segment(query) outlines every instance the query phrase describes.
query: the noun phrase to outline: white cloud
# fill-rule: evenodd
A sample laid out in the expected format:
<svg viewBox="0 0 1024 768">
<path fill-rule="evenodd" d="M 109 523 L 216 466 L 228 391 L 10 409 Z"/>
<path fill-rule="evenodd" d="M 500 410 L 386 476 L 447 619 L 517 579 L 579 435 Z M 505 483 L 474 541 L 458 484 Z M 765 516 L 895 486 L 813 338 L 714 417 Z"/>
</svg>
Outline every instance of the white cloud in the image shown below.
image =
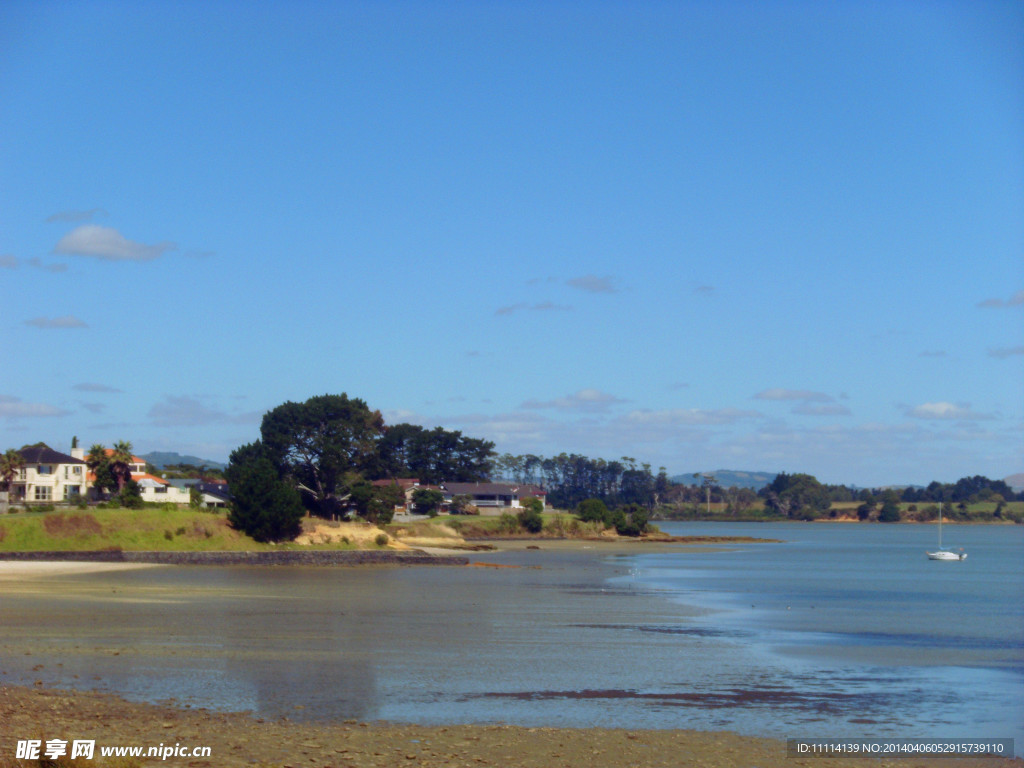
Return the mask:
<svg viewBox="0 0 1024 768">
<path fill-rule="evenodd" d="M 107 211 L 101 208 L 94 208 L 87 210 L 69 210 L 56 213 L 46 218 L 46 223 L 59 222 L 64 222 L 75 223 L 92 220 L 96 216 L 107 215 Z"/>
<path fill-rule="evenodd" d="M 989 350 L 989 356 L 999 359 L 1005 359 L 1013 356 L 1024 355 L 1024 346 L 1014 346 L 1016 347 L 1002 348 L 998 348 Z"/>
<path fill-rule="evenodd" d="M 929 420 L 960 420 L 967 421 L 994 418 L 990 415 L 973 412 L 969 404 L 955 404 L 947 402 L 933 402 L 906 409 L 907 415 L 914 418 Z"/>
<path fill-rule="evenodd" d="M 826 403 L 818 405 L 813 405 L 808 402 L 803 402 L 793 408 L 791 412 L 795 414 L 817 416 L 843 416 L 852 414 L 850 409 L 843 405 L 838 403 Z"/>
<path fill-rule="evenodd" d="M 754 395 L 753 399 L 784 401 L 819 402 L 832 402 L 834 398 L 824 393 L 804 390 L 793 390 L 782 388 L 771 388 Z"/>
<path fill-rule="evenodd" d="M 526 409 L 545 409 L 550 408 L 564 410 L 605 410 L 612 405 L 622 403 L 626 401 L 595 389 L 583 389 L 575 393 L 548 401 L 528 400 L 519 407 Z"/>
<path fill-rule="evenodd" d="M 25 321 L 26 325 L 42 329 L 62 329 L 85 328 L 89 327 L 85 322 L 72 315 L 52 318 L 40 317 Z"/>
<path fill-rule="evenodd" d="M 28 260 L 29 265 L 37 269 L 57 273 L 65 272 L 68 270 L 68 266 L 62 263 L 46 264 L 38 257 L 34 257 Z"/>
<path fill-rule="evenodd" d="M 549 301 L 545 301 L 531 305 L 524 302 L 501 307 L 494 313 L 497 315 L 509 315 L 521 310 L 538 311 L 570 311 L 573 309 L 571 306 L 555 304 Z"/>
<path fill-rule="evenodd" d="M 664 427 L 679 426 L 700 426 L 732 424 L 743 420 L 761 418 L 762 414 L 756 411 L 744 410 L 732 408 L 724 408 L 711 410 L 697 409 L 635 410 L 624 416 L 625 421 L 632 424 Z"/>
<path fill-rule="evenodd" d="M 9 419 L 66 416 L 69 412 L 44 403 L 34 403 L 26 402 L 17 397 L 6 395 L 0 395 L 0 417 Z"/>
<path fill-rule="evenodd" d="M 109 393 L 122 393 L 123 390 L 107 385 L 94 383 L 85 382 L 73 385 L 72 389 L 79 391 Z"/>
<path fill-rule="evenodd" d="M 621 291 L 614 285 L 614 280 L 611 276 L 602 277 L 589 274 L 567 280 L 566 285 L 586 292 L 595 293 L 617 293 Z"/>
<path fill-rule="evenodd" d="M 978 303 L 977 306 L 983 308 L 1007 308 L 1020 306 L 1024 306 L 1024 290 L 1018 290 L 1011 295 L 1008 299 L 1004 300 L 1000 298 L 989 298 Z"/>
<path fill-rule="evenodd" d="M 191 426 L 202 426 L 219 423 L 259 423 L 262 413 L 253 413 L 233 414 L 206 406 L 195 397 L 165 395 L 164 400 L 153 405 L 148 415 L 154 425 L 164 427 Z"/>
<path fill-rule="evenodd" d="M 76 228 L 63 237 L 54 248 L 54 253 L 88 256 L 111 261 L 149 261 L 161 256 L 165 252 L 176 248 L 175 243 L 165 242 L 154 245 L 148 245 L 129 240 L 115 229 L 91 224 L 87 224 Z"/>
</svg>

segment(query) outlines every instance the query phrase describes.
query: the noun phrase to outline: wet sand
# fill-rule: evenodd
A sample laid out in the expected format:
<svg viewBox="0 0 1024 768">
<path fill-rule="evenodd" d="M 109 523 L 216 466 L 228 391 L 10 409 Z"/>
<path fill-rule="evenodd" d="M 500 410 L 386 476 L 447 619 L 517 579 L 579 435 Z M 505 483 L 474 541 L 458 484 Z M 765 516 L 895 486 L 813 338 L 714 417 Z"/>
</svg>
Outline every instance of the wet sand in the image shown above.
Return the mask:
<svg viewBox="0 0 1024 768">
<path fill-rule="evenodd" d="M 153 746 L 210 747 L 210 758 L 150 758 L 133 764 L 230 768 L 245 766 L 336 766 L 340 768 L 415 766 L 426 768 L 545 768 L 589 766 L 608 768 L 703 766 L 710 768 L 753 766 L 760 768 L 902 766 L 948 768 L 1020 768 L 1023 761 L 995 758 L 870 760 L 856 759 L 803 759 L 787 757 L 785 742 L 718 732 L 627 730 L 608 728 L 571 729 L 501 726 L 424 726 L 347 722 L 332 724 L 295 723 L 285 719 L 270 721 L 239 714 L 131 703 L 108 694 L 70 692 L 0 686 L 0 767 L 20 765 L 14 759 L 17 738 L 95 739 L 97 750 L 104 746 Z M 91 763 L 103 768 L 102 757 Z"/>
<path fill-rule="evenodd" d="M 635 693 L 616 690 L 613 657 L 623 647 L 604 634 L 642 628 L 644 637 L 671 639 L 679 621 L 694 613 L 624 587 L 609 588 L 605 579 L 613 569 L 601 556 L 672 544 L 515 541 L 501 544 L 502 550 L 470 557 L 486 567 L 417 569 L 381 566 L 299 569 L 161 567 L 124 573 L 61 569 L 68 564 L 4 564 L 8 578 L 0 589 L 0 670 L 26 684 L 0 686 L 0 767 L 12 766 L 16 740 L 27 738 L 95 739 L 97 746 L 208 745 L 211 758 L 169 759 L 161 764 L 184 766 L 452 766 L 586 766 L 616 768 L 631 766 L 846 766 L 887 765 L 956 767 L 1023 765 L 1020 760 L 919 758 L 885 761 L 787 758 L 785 742 L 718 731 L 614 729 L 630 700 L 603 707 L 580 728 L 468 725 L 474 718 L 452 719 L 450 712 L 507 712 L 525 696 L 552 713 L 581 702 L 566 700 L 559 676 L 572 665 L 592 670 L 593 692 L 605 698 Z M 405 663 L 434 685 L 480 683 L 459 703 L 450 694 L 400 710 L 389 708 L 398 690 L 380 669 L 402 672 Z M 211 708 L 203 696 L 223 685 L 248 681 L 256 668 L 257 706 L 247 713 L 248 703 Z M 304 606 L 301 613 L 251 628 L 255 616 L 278 613 L 284 604 Z M 443 717 L 415 721 L 415 715 L 433 707 L 454 707 Z M 423 643 L 439 649 L 439 655 L 422 655 Z M 190 697 L 182 684 L 200 681 Z M 305 671 L 318 670 L 315 685 Z"/>
</svg>

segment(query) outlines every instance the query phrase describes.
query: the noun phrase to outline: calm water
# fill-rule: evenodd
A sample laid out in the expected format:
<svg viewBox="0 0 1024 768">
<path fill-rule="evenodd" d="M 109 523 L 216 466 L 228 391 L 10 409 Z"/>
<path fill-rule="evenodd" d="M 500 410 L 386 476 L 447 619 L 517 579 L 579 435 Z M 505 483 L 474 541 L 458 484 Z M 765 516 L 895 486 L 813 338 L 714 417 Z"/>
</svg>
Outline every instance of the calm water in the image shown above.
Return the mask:
<svg viewBox="0 0 1024 768">
<path fill-rule="evenodd" d="M 708 613 L 693 622 L 735 648 L 759 672 L 765 693 L 783 690 L 785 701 L 765 699 L 775 710 L 772 714 L 799 728 L 824 728 L 834 736 L 867 735 L 1015 737 L 1024 746 L 1024 528 L 1017 526 L 945 526 L 945 543 L 968 552 L 967 561 L 930 562 L 923 553 L 936 545 L 935 526 L 881 526 L 809 524 L 744 525 L 664 523 L 663 530 L 679 535 L 745 535 L 786 539 L 784 544 L 742 545 L 701 557 L 672 554 L 629 557 L 629 581 L 662 591 L 668 599 L 708 609 Z M 723 678 L 700 681 L 714 692 L 728 687 Z M 748 724 L 759 721 L 758 705 L 751 701 Z M 802 711 L 807 704 L 819 709 L 821 719 Z"/>
<path fill-rule="evenodd" d="M 639 554 L 603 556 L 590 552 L 513 552 L 481 556 L 492 562 L 541 567 L 344 569 L 162 568 L 65 578 L 57 589 L 33 586 L 0 590 L 0 681 L 107 690 L 138 700 L 161 700 L 296 719 L 376 719 L 411 722 L 504 722 L 533 725 L 724 729 L 776 737 L 987 737 L 1024 739 L 1024 527 L 948 526 L 945 539 L 970 553 L 966 562 L 930 562 L 923 553 L 934 545 L 934 526 L 665 524 L 672 533 L 748 535 L 786 539 L 782 542 L 654 554 L 638 545 Z"/>
</svg>

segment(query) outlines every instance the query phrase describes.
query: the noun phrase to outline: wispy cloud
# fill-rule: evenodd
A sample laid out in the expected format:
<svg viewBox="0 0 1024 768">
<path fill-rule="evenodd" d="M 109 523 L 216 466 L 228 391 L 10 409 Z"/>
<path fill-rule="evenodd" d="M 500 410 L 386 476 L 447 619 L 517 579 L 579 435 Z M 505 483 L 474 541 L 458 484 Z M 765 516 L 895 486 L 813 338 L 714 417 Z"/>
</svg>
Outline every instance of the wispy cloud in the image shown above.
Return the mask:
<svg viewBox="0 0 1024 768">
<path fill-rule="evenodd" d="M 805 390 L 794 390 L 782 388 L 770 388 L 758 393 L 753 396 L 753 399 L 780 401 L 823 402 L 832 402 L 834 398 L 824 393 Z"/>
<path fill-rule="evenodd" d="M 573 278 L 566 281 L 566 285 L 590 293 L 604 293 L 611 294 L 620 292 L 620 290 L 615 284 L 614 278 L 609 276 L 601 277 L 591 274 Z"/>
<path fill-rule="evenodd" d="M 92 224 L 87 224 L 74 229 L 62 238 L 54 248 L 54 253 L 87 256 L 110 261 L 149 261 L 157 258 L 167 251 L 176 249 L 176 245 L 170 242 L 148 245 L 127 239 L 115 229 Z"/>
<path fill-rule="evenodd" d="M 982 308 L 1006 308 L 1024 306 L 1024 290 L 1018 290 L 1012 294 L 1009 298 L 1005 300 L 1001 298 L 990 298 L 979 302 L 976 306 Z"/>
<path fill-rule="evenodd" d="M 24 321 L 24 324 L 41 329 L 66 329 L 87 328 L 88 326 L 84 321 L 72 315 L 51 318 L 45 317 L 39 317 Z"/>
<path fill-rule="evenodd" d="M 1004 359 L 1015 356 L 1024 355 L 1024 346 L 1014 346 L 1016 347 L 1000 348 L 990 349 L 988 353 L 991 358 Z"/>
<path fill-rule="evenodd" d="M 970 421 L 993 419 L 993 415 L 980 413 L 973 411 L 969 403 L 956 404 L 947 402 L 932 402 L 905 409 L 906 414 L 913 418 L 929 420 L 947 420 Z"/>
<path fill-rule="evenodd" d="M 708 285 L 699 285 L 694 289 L 695 293 L 706 296 L 710 296 L 714 294 L 716 290 L 714 286 Z"/>
<path fill-rule="evenodd" d="M 258 423 L 263 414 L 255 413 L 233 414 L 203 404 L 199 399 L 189 396 L 164 395 L 164 400 L 153 405 L 148 415 L 154 425 L 163 427 L 178 426 L 202 426 L 219 423 Z"/>
<path fill-rule="evenodd" d="M 631 424 L 646 425 L 655 425 L 663 427 L 680 426 L 701 426 L 733 424 L 744 420 L 760 418 L 762 414 L 756 411 L 728 408 L 719 409 L 678 409 L 650 410 L 644 409 L 631 411 L 623 419 Z"/>
<path fill-rule="evenodd" d="M 72 388 L 77 391 L 104 393 L 123 393 L 121 389 L 103 384 L 84 382 L 73 385 Z"/>
<path fill-rule="evenodd" d="M 74 223 L 89 221 L 98 216 L 103 216 L 107 215 L 107 211 L 101 208 L 94 208 L 87 210 L 69 210 L 56 213 L 46 218 L 47 223 L 57 222 Z"/>
<path fill-rule="evenodd" d="M 844 416 L 851 415 L 850 409 L 843 405 L 838 403 L 826 403 L 817 405 L 813 405 L 809 402 L 803 402 L 793 408 L 791 412 L 795 414 L 815 416 Z"/>
<path fill-rule="evenodd" d="M 16 269 L 19 264 L 18 258 L 11 254 L 0 255 L 0 268 L 11 269 Z"/>
<path fill-rule="evenodd" d="M 614 405 L 628 402 L 613 395 L 594 389 L 583 389 L 573 394 L 547 401 L 529 400 L 523 403 L 520 407 L 526 409 L 550 409 L 582 411 L 603 411 Z"/>
<path fill-rule="evenodd" d="M 68 268 L 67 264 L 60 263 L 46 264 L 38 257 L 32 257 L 28 262 L 31 267 L 38 269 L 54 273 L 59 273 L 66 272 Z"/>
<path fill-rule="evenodd" d="M 0 395 L 0 417 L 8 419 L 67 416 L 69 412 L 48 404 L 26 402 L 17 397 L 6 395 Z"/>
<path fill-rule="evenodd" d="M 572 311 L 573 307 L 566 305 L 558 305 L 548 301 L 532 304 L 523 302 L 512 305 L 504 306 L 496 310 L 495 314 L 498 316 L 510 315 L 520 311 L 539 311 L 543 312 L 550 311 Z"/>
</svg>

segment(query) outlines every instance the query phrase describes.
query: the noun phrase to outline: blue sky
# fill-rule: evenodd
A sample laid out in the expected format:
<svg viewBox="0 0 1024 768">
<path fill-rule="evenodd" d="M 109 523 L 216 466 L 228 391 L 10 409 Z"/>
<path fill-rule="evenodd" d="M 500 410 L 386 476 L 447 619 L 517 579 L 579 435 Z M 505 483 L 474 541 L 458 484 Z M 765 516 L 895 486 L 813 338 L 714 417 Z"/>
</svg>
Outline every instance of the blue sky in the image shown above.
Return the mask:
<svg viewBox="0 0 1024 768">
<path fill-rule="evenodd" d="M 1024 5 L 1018 2 L 148 2 L 6 2 L 0 14 L 0 449 L 43 440 L 55 448 L 128 439 L 139 452 L 174 450 L 216 460 L 257 437 L 261 414 L 285 401 L 341 391 L 365 400 L 391 423 L 411 421 L 493 440 L 500 452 L 631 457 L 675 473 L 724 468 L 812 473 L 823 481 L 869 485 L 1024 472 Z"/>
</svg>

